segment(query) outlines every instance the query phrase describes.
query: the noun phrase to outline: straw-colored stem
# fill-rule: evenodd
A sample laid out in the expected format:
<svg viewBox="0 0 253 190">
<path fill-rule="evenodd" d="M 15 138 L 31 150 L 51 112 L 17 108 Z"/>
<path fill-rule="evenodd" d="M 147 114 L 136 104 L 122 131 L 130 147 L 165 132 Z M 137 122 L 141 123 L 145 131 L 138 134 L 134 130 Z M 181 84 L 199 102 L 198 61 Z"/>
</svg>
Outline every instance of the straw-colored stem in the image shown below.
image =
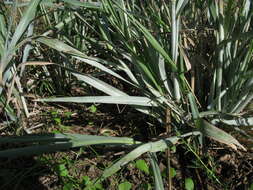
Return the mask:
<svg viewBox="0 0 253 190">
<path fill-rule="evenodd" d="M 170 161 L 171 163 L 171 153 L 169 147 L 166 151 L 167 163 L 167 168 L 168 182 L 169 190 L 172 190 L 172 181 L 171 166 Z M 165 115 L 166 114 L 165 118 L 166 116 L 165 120 L 166 130 L 167 135 L 170 136 L 171 134 L 171 113 L 169 108 L 167 108 L 166 111 Z"/>
</svg>

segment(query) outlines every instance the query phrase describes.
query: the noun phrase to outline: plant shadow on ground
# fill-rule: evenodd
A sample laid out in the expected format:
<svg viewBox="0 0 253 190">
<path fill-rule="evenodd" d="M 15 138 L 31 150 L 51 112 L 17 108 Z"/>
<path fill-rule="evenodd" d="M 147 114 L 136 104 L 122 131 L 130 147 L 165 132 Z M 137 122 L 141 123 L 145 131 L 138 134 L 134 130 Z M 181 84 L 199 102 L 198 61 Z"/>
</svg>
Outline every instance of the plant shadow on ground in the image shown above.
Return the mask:
<svg viewBox="0 0 253 190">
<path fill-rule="evenodd" d="M 50 179 L 50 175 L 52 175 L 52 173 L 50 169 L 45 165 L 40 163 L 32 157 L 25 157 L 27 158 L 22 158 L 9 160 L 5 159 L 0 159 L 1 164 L 0 165 L 1 168 L 0 179 L 1 182 L 0 189 L 13 190 L 37 189 L 40 190 L 46 189 L 48 188 L 44 185 L 46 180 L 50 180 L 52 181 L 54 179 Z"/>
<path fill-rule="evenodd" d="M 94 147 L 87 147 L 80 149 L 75 149 L 71 151 L 65 151 L 39 156 L 29 157 L 25 157 L 9 160 L 3 160 L 1 166 L 3 169 L 1 173 L 1 181 L 5 180 L 0 187 L 6 189 L 34 189 L 35 186 L 38 189 L 62 189 L 67 182 L 71 181 L 75 183 L 77 189 L 83 189 L 83 177 L 87 176 L 91 179 L 98 178 L 103 169 L 108 166 L 114 161 L 123 155 L 122 149 L 102 146 L 96 146 Z M 26 121 L 27 127 L 33 126 L 39 123 L 43 123 L 44 127 L 36 128 L 31 132 L 36 133 L 44 133 L 53 132 L 74 133 L 94 135 L 127 136 L 137 136 L 133 138 L 145 140 L 147 140 L 147 135 L 142 135 L 141 130 L 146 132 L 143 134 L 148 134 L 148 130 L 144 130 L 145 126 L 145 116 L 137 112 L 133 113 L 131 108 L 124 108 L 125 112 L 116 114 L 114 109 L 121 109 L 120 107 L 106 106 L 102 108 L 107 110 L 106 112 L 90 110 L 92 108 L 83 106 L 62 104 L 55 106 L 50 105 L 40 106 L 41 114 L 38 114 Z M 61 176 L 61 173 L 56 169 L 60 166 L 66 166 L 69 174 L 68 176 Z M 112 179 L 105 183 L 106 188 L 113 186 L 117 188 L 117 182 Z M 127 174 L 131 173 L 135 170 L 131 167 L 131 171 L 127 170 L 123 176 L 127 177 Z M 135 176 L 133 181 L 140 183 Z M 18 183 L 16 180 L 17 178 L 21 180 Z M 131 111 L 131 114 L 126 114 L 126 109 L 128 113 Z M 137 120 L 140 126 L 136 125 Z M 74 114 L 70 118 L 69 114 Z"/>
</svg>

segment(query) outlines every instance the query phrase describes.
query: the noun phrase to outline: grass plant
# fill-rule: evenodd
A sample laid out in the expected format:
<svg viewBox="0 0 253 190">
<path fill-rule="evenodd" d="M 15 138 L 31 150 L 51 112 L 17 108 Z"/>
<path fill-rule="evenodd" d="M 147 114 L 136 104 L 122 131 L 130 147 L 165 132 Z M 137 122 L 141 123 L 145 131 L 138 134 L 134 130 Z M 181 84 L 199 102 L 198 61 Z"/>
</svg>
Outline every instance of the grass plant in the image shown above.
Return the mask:
<svg viewBox="0 0 253 190">
<path fill-rule="evenodd" d="M 28 143 L 28 146 L 0 151 L 0 157 L 13 157 L 37 154 L 91 145 L 103 145 L 108 148 L 117 146 L 131 150 L 111 166 L 105 169 L 101 177 L 94 183 L 100 184 L 106 179 L 117 172 L 124 166 L 143 155 L 147 153 L 153 172 L 155 189 L 165 189 L 156 153 L 168 150 L 173 146 L 184 142 L 188 138 L 196 140 L 200 148 L 209 148 L 205 142 L 206 136 L 236 149 L 247 150 L 242 144 L 221 127 L 229 125 L 231 131 L 237 131 L 243 133 L 241 126 L 252 126 L 251 110 L 246 109 L 252 100 L 252 64 L 253 38 L 252 25 L 253 5 L 250 0 L 237 1 L 227 0 L 214 1 L 162 0 L 139 1 L 135 0 L 125 1 L 121 0 L 82 1 L 74 0 L 46 1 L 34 0 L 24 4 L 14 1 L 10 6 L 6 3 L 0 3 L 1 9 L 7 11 L 7 5 L 16 12 L 23 11 L 16 27 L 13 20 L 7 23 L 8 17 L 0 12 L 0 54 L 1 58 L 0 71 L 0 91 L 1 105 L 11 120 L 16 121 L 19 114 L 15 113 L 15 105 L 9 104 L 11 96 L 21 102 L 23 111 L 29 116 L 25 99 L 22 95 L 23 89 L 20 79 L 25 72 L 24 66 L 35 65 L 42 65 L 43 70 L 55 86 L 57 95 L 65 95 L 60 97 L 49 97 L 37 99 L 38 102 L 91 103 L 128 105 L 135 109 L 156 119 L 166 128 L 167 138 L 150 142 L 143 142 L 127 137 L 111 137 L 74 134 L 26 135 L 18 137 L 0 137 L 0 144 L 9 143 Z M 67 89 L 75 79 L 84 86 L 90 86 L 99 93 L 88 96 L 66 96 Z M 138 91 L 137 95 L 132 95 L 127 91 L 122 90 L 108 82 L 105 77 L 111 79 L 115 78 L 130 88 L 134 88 Z M 79 68 L 88 66 L 97 71 L 91 74 L 82 72 Z M 24 47 L 22 62 L 17 63 L 15 57 Z M 190 179 L 186 179 L 187 189 L 193 189 L 194 183 Z M 30 53 L 43 57 L 39 59 L 33 58 L 29 59 Z M 199 159 L 197 152 L 187 145 L 189 150 Z M 171 173 L 168 180 L 169 188 L 171 188 Z M 211 171 L 205 164 L 201 162 L 207 171 Z M 169 158 L 168 160 L 168 171 L 170 171 Z M 170 158 L 170 150 L 166 154 Z"/>
</svg>

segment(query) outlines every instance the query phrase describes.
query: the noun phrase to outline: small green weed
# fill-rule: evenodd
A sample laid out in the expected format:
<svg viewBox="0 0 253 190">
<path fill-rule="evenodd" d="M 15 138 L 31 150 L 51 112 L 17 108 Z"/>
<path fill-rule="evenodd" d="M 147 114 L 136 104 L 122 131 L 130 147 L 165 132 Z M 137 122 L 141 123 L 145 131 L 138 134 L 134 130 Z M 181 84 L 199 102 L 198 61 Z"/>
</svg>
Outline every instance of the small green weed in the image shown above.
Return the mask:
<svg viewBox="0 0 253 190">
<path fill-rule="evenodd" d="M 97 108 L 96 105 L 92 104 L 94 105 L 90 105 L 92 106 L 88 107 L 88 110 L 92 113 L 96 113 L 97 112 Z"/>
<path fill-rule="evenodd" d="M 194 190 L 194 183 L 192 179 L 193 178 L 186 178 L 185 181 L 185 189 L 188 190 Z"/>
<path fill-rule="evenodd" d="M 83 176 L 82 179 L 82 184 L 85 188 L 85 190 L 104 190 L 104 189 L 100 183 L 93 184 L 95 183 L 87 176 Z"/>
<path fill-rule="evenodd" d="M 70 119 L 72 114 L 73 114 L 72 112 L 68 112 L 60 113 L 56 110 L 52 110 L 49 114 L 52 119 L 56 125 L 57 129 L 58 130 L 54 130 L 55 133 L 66 132 L 68 132 L 70 129 L 70 127 L 63 124 L 66 120 Z"/>
<path fill-rule="evenodd" d="M 135 162 L 135 167 L 142 171 L 143 172 L 148 175 L 150 174 L 149 170 L 150 170 L 148 165 L 147 164 L 145 160 L 140 159 Z"/>
<path fill-rule="evenodd" d="M 126 181 L 124 182 L 119 184 L 119 185 L 118 189 L 121 190 L 130 190 L 132 188 L 132 184 L 130 182 Z"/>
</svg>

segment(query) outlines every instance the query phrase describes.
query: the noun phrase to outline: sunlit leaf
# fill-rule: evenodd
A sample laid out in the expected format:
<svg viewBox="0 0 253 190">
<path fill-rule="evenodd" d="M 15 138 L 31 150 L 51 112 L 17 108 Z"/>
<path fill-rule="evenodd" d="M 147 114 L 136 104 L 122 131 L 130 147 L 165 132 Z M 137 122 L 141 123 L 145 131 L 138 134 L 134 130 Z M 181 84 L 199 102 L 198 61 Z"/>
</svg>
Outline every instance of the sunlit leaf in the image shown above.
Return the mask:
<svg viewBox="0 0 253 190">
<path fill-rule="evenodd" d="M 119 186 L 119 190 L 130 190 L 132 188 L 132 184 L 130 182 L 126 181 L 127 182 L 120 183 Z"/>
<path fill-rule="evenodd" d="M 193 178 L 186 178 L 185 181 L 185 189 L 188 190 L 194 190 L 194 183 L 192 179 Z"/>
<path fill-rule="evenodd" d="M 201 123 L 199 123 L 202 127 L 205 135 L 213 139 L 222 143 L 226 144 L 235 149 L 237 149 L 237 147 L 241 148 L 242 150 L 246 150 L 236 139 L 226 132 L 216 127 L 205 120 L 204 119 L 200 119 L 199 122 Z"/>
<path fill-rule="evenodd" d="M 147 174 L 149 174 L 149 168 L 145 160 L 139 159 L 141 160 L 137 160 L 135 164 L 137 168 Z"/>
</svg>

